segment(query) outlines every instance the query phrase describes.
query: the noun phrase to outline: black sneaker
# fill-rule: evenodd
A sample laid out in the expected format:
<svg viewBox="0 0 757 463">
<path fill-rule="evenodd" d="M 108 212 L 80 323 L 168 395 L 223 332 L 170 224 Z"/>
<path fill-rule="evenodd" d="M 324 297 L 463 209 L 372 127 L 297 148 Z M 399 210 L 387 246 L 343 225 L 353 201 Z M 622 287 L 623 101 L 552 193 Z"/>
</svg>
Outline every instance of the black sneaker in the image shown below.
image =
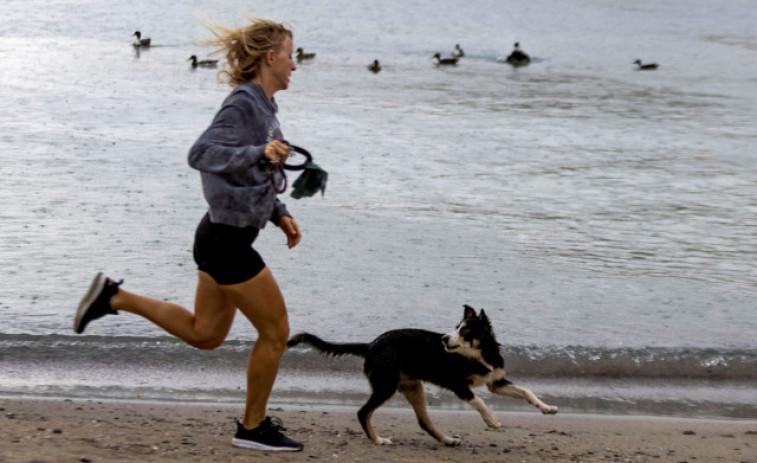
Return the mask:
<svg viewBox="0 0 757 463">
<path fill-rule="evenodd" d="M 285 431 L 281 421 L 277 418 L 266 417 L 266 419 L 257 427 L 251 430 L 244 428 L 241 423 L 237 420 L 237 431 L 232 441 L 232 446 L 243 448 L 270 451 L 302 451 L 303 445 L 284 436 L 281 431 Z"/>
<path fill-rule="evenodd" d="M 118 288 L 124 281 L 116 282 L 106 277 L 100 272 L 95 277 L 88 291 L 81 301 L 78 307 L 74 323 L 74 331 L 79 334 L 83 332 L 88 323 L 94 320 L 109 314 L 117 314 L 118 312 L 112 309 L 109 301 L 118 290 Z"/>
</svg>

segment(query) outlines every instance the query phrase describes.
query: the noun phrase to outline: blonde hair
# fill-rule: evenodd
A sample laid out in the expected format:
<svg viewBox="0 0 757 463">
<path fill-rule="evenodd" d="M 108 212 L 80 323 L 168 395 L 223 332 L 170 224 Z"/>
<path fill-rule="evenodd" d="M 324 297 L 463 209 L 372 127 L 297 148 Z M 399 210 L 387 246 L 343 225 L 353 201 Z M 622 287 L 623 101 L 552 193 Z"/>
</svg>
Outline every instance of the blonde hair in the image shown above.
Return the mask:
<svg viewBox="0 0 757 463">
<path fill-rule="evenodd" d="M 226 61 L 225 67 L 218 75 L 219 80 L 232 86 L 251 81 L 259 75 L 263 56 L 269 50 L 279 51 L 287 37 L 293 37 L 292 31 L 286 25 L 266 19 L 250 17 L 251 24 L 242 28 L 232 29 L 213 23 L 208 23 L 208 27 L 215 37 L 206 43 L 219 49 L 211 53 L 225 55 Z"/>
</svg>

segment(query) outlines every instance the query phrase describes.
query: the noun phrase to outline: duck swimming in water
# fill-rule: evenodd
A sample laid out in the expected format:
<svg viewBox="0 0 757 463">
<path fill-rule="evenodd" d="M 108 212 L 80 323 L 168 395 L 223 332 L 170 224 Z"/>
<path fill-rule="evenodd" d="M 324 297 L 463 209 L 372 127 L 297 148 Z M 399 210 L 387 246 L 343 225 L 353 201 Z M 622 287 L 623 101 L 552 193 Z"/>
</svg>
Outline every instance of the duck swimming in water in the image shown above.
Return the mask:
<svg viewBox="0 0 757 463">
<path fill-rule="evenodd" d="M 520 47 L 519 42 L 514 43 L 514 49 L 508 57 L 504 60 L 509 64 L 515 67 L 518 67 L 528 65 L 531 61 L 530 56 L 521 50 Z"/>
<path fill-rule="evenodd" d="M 458 57 L 445 58 L 441 58 L 440 53 L 436 53 L 432 56 L 434 57 L 436 61 L 436 65 L 456 65 L 459 59 Z"/>
<path fill-rule="evenodd" d="M 452 52 L 452 56 L 455 57 L 460 58 L 466 55 L 458 43 L 457 45 L 456 43 L 454 51 Z"/>
<path fill-rule="evenodd" d="M 193 69 L 199 67 L 206 68 L 214 68 L 217 66 L 218 60 L 198 60 L 197 55 L 193 55 L 186 61 L 192 61 L 191 65 Z"/>
<path fill-rule="evenodd" d="M 136 41 L 133 43 L 133 47 L 144 48 L 150 47 L 151 43 L 151 39 L 149 38 L 144 38 L 144 40 L 141 36 L 141 32 L 139 31 L 135 31 L 132 35 L 136 37 Z"/>
<path fill-rule="evenodd" d="M 304 52 L 303 48 L 297 48 L 296 53 L 296 57 L 298 62 L 305 60 L 312 59 L 316 56 L 316 53 L 304 53 Z"/>
<path fill-rule="evenodd" d="M 381 67 L 378 60 L 374 60 L 374 62 L 367 67 L 368 70 L 374 73 L 377 73 L 381 71 Z"/>
<path fill-rule="evenodd" d="M 638 59 L 633 63 L 638 65 L 638 70 L 654 70 L 658 68 L 658 64 L 654 63 L 642 64 L 641 60 Z"/>
</svg>

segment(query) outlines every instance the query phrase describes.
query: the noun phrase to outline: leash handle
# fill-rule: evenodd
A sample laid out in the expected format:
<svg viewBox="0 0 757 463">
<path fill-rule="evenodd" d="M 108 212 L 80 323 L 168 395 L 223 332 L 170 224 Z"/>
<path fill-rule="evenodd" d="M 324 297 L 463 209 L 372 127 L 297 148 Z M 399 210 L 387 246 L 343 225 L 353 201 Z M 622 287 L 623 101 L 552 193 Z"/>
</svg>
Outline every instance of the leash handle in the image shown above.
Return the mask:
<svg viewBox="0 0 757 463">
<path fill-rule="evenodd" d="M 288 185 L 288 180 L 284 170 L 295 171 L 304 170 L 306 165 L 312 161 L 312 156 L 308 151 L 301 147 L 284 142 L 289 146 L 291 152 L 295 152 L 303 155 L 307 159 L 301 164 L 293 165 L 274 163 L 264 157 L 264 158 L 260 160 L 259 167 L 264 171 L 268 172 L 266 175 L 270 180 L 275 192 L 279 194 L 283 193 L 286 189 Z M 275 184 L 273 173 L 277 170 L 281 171 L 282 179 L 278 186 Z"/>
<path fill-rule="evenodd" d="M 312 162 L 312 155 L 308 151 L 301 147 L 294 145 L 289 144 L 290 150 L 291 151 L 301 154 L 306 157 L 306 161 L 301 164 L 297 165 L 292 165 L 285 164 L 281 167 L 286 170 L 295 171 L 304 170 L 307 163 Z"/>
<path fill-rule="evenodd" d="M 263 170 L 269 167 L 294 171 L 304 170 L 307 163 L 312 162 L 312 155 L 308 151 L 301 147 L 287 143 L 290 149 L 290 152 L 295 152 L 303 155 L 307 159 L 302 163 L 297 165 L 293 165 L 285 164 L 281 165 L 277 162 L 273 162 L 268 159 L 264 157 L 259 161 L 259 167 Z"/>
</svg>

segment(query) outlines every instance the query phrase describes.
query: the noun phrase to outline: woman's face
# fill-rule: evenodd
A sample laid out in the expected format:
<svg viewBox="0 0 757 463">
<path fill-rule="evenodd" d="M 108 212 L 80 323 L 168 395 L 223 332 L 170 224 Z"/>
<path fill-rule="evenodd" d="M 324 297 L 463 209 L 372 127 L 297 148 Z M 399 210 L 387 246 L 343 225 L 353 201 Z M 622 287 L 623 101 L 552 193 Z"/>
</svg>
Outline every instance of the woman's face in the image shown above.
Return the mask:
<svg viewBox="0 0 757 463">
<path fill-rule="evenodd" d="M 293 51 L 293 42 L 292 37 L 287 36 L 284 41 L 281 48 L 277 51 L 274 51 L 273 58 L 271 65 L 271 74 L 274 80 L 273 84 L 276 86 L 277 90 L 283 90 L 288 89 L 291 73 L 296 70 L 296 66 L 292 57 Z"/>
</svg>

